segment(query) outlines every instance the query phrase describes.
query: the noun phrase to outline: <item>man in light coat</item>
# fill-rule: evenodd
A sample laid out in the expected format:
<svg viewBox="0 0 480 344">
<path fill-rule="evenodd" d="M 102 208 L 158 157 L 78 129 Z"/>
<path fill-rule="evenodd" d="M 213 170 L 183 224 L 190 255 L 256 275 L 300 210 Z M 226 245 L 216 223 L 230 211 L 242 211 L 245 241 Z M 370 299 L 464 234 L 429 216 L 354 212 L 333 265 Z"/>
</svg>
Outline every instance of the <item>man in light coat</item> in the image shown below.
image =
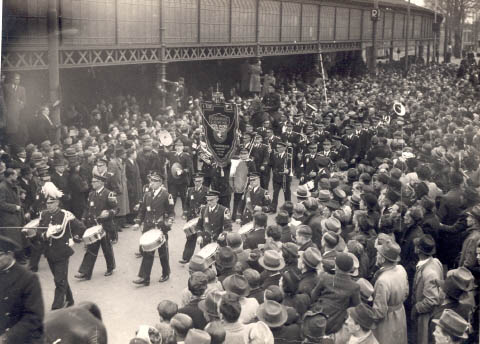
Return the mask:
<svg viewBox="0 0 480 344">
<path fill-rule="evenodd" d="M 376 327 L 373 332 L 379 343 L 403 344 L 407 344 L 407 329 L 405 309 L 403 303 L 407 299 L 409 292 L 409 286 L 406 271 L 402 265 L 398 264 L 400 260 L 400 246 L 395 242 L 389 241 L 380 246 L 377 253 L 377 264 L 380 268 L 376 273 L 374 277 L 375 283 L 374 287 L 373 316 L 376 322 Z"/>
<path fill-rule="evenodd" d="M 417 264 L 414 278 L 411 317 L 415 325 L 415 335 L 417 344 L 429 344 L 428 330 L 431 317 L 435 307 L 440 305 L 442 301 L 442 297 L 440 292 L 439 281 L 443 281 L 443 268 L 442 264 L 438 259 L 433 257 L 436 251 L 435 240 L 429 235 L 424 235 L 414 239 L 415 251 L 419 258 L 419 262 Z"/>
</svg>

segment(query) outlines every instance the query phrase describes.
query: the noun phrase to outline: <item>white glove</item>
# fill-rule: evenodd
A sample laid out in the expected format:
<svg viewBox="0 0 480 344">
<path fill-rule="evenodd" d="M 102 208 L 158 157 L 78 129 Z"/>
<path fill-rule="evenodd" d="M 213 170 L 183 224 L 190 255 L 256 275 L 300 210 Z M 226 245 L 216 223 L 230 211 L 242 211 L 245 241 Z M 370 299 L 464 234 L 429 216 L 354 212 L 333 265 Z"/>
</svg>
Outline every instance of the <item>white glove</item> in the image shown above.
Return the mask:
<svg viewBox="0 0 480 344">
<path fill-rule="evenodd" d="M 139 228 L 140 227 L 139 224 L 134 224 L 132 228 L 134 231 L 137 231 Z"/>
</svg>

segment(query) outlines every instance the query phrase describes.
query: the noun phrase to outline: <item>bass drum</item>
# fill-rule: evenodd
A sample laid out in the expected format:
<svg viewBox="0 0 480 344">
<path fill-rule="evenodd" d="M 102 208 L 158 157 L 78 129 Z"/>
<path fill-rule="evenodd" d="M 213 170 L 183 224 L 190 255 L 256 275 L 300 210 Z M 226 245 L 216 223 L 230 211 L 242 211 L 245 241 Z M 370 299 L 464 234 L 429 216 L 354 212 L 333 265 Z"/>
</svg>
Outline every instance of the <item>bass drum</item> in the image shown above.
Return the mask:
<svg viewBox="0 0 480 344">
<path fill-rule="evenodd" d="M 231 162 L 229 181 L 231 187 L 235 193 L 243 193 L 247 187 L 248 175 L 248 166 L 245 161 L 241 160 L 232 159 Z"/>
</svg>

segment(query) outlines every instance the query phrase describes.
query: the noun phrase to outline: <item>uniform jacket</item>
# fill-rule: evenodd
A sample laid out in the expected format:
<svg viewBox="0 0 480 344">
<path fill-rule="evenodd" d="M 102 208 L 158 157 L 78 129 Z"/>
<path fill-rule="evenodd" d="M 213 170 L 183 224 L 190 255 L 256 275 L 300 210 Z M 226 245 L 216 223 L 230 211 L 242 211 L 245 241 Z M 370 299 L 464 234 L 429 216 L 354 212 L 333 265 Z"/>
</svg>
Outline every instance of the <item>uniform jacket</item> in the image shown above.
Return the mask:
<svg viewBox="0 0 480 344">
<path fill-rule="evenodd" d="M 169 230 L 165 225 L 165 221 L 170 218 L 173 219 L 175 216 L 173 199 L 166 189 L 162 186 L 160 191 L 155 195 L 154 191 L 150 191 L 144 194 L 144 199 L 141 203 L 138 214 L 138 218 L 143 225 L 143 233 L 157 226 L 165 231 Z"/>
<path fill-rule="evenodd" d="M 429 257 L 425 263 L 417 268 L 414 279 L 413 287 L 412 304 L 417 313 L 416 324 L 417 344 L 428 344 L 429 340 L 428 335 L 429 322 L 435 307 L 441 304 L 442 299 L 438 282 L 443 280 L 443 268 L 442 264 L 437 258 Z"/>
<path fill-rule="evenodd" d="M 16 207 L 21 205 L 16 186 L 12 185 L 8 181 L 4 180 L 4 181 L 0 183 L 0 221 L 1 225 L 6 227 L 11 226 L 20 226 L 23 224 L 23 220 L 22 213 L 16 210 Z M 18 243 L 22 243 L 22 238 L 20 230 L 0 229 L 0 234 L 5 235 L 16 241 Z"/>
<path fill-rule="evenodd" d="M 0 303 L 0 311 L 2 315 L 0 318 L 0 337 L 8 330 L 6 344 L 39 344 L 43 343 L 43 329 L 44 307 L 40 283 L 36 274 L 15 263 L 11 268 L 5 271 L 0 271 Z"/>
<path fill-rule="evenodd" d="M 264 166 L 266 170 L 269 161 L 270 155 L 268 151 L 268 146 L 264 144 L 254 144 L 254 148 L 253 146 L 251 153 L 251 156 L 255 163 L 255 167 L 257 172 L 261 172 L 261 167 Z"/>
<path fill-rule="evenodd" d="M 247 195 L 246 200 L 247 206 L 251 207 L 251 209 L 253 209 L 257 206 L 264 207 L 269 207 L 271 202 L 270 197 L 267 191 L 261 187 L 259 185 L 255 190 L 255 192 L 253 189 L 247 192 Z"/>
<path fill-rule="evenodd" d="M 232 224 L 230 211 L 226 208 L 218 203 L 213 210 L 214 211 L 210 211 L 209 207 L 207 206 L 202 209 L 201 214 L 197 223 L 196 228 L 198 232 L 215 242 L 220 234 L 224 231 L 229 232 L 232 230 Z"/>
<path fill-rule="evenodd" d="M 190 220 L 200 215 L 200 209 L 202 205 L 206 205 L 206 195 L 208 191 L 208 188 L 202 185 L 198 190 L 194 187 L 188 187 L 185 202 L 185 207 L 187 214 L 187 219 Z"/>
<path fill-rule="evenodd" d="M 64 234 L 58 239 L 51 237 L 46 239 L 46 230 L 37 231 L 37 236 L 46 243 L 44 252 L 47 259 L 52 262 L 56 262 L 68 258 L 75 252 L 69 245 L 69 240 L 76 236 L 81 237 L 85 230 L 85 226 L 78 219 L 73 219 L 66 224 Z M 53 214 L 46 211 L 41 213 L 39 227 L 47 227 L 50 225 L 62 225 L 62 223 L 66 214 L 66 211 L 60 209 Z"/>
<path fill-rule="evenodd" d="M 323 271 L 319 276 L 317 284 L 311 293 L 314 309 L 322 310 L 328 316 L 326 328 L 326 334 L 336 333 L 341 329 L 347 317 L 347 308 L 357 306 L 360 302 L 360 286 L 347 274 L 338 271 L 333 275 Z"/>
<path fill-rule="evenodd" d="M 407 330 L 405 309 L 403 303 L 407 299 L 409 292 L 409 286 L 405 269 L 400 265 L 396 265 L 395 267 L 383 268 L 377 271 L 375 277 L 373 309 L 376 322 L 376 328 L 373 332 L 380 343 L 407 344 Z"/>
<path fill-rule="evenodd" d="M 355 159 L 358 157 L 360 150 L 360 142 L 359 137 L 354 134 L 350 135 L 346 135 L 343 139 L 343 144 L 348 147 L 349 151 L 348 157 L 348 161 Z"/>
<path fill-rule="evenodd" d="M 113 174 L 114 181 L 118 188 L 117 195 L 118 206 L 119 210 L 117 216 L 125 216 L 130 211 L 128 191 L 127 184 L 127 180 L 125 170 L 125 165 L 120 158 L 110 160 L 108 167 L 108 171 Z"/>
<path fill-rule="evenodd" d="M 87 203 L 87 206 L 82 217 L 87 228 L 89 228 L 101 224 L 104 230 L 113 232 L 115 230 L 113 220 L 117 212 L 117 205 L 115 200 L 109 200 L 109 196 L 114 197 L 111 191 L 104 187 L 100 192 L 93 190 L 90 192 Z M 108 217 L 100 219 L 98 218 L 100 214 L 104 209 L 109 211 Z"/>
<path fill-rule="evenodd" d="M 271 157 L 270 165 L 272 169 L 273 173 L 273 179 L 272 177 L 273 182 L 282 184 L 283 180 L 284 172 L 286 166 L 288 170 L 286 178 L 287 178 L 287 182 L 291 182 L 292 177 L 288 176 L 290 172 L 290 168 L 292 165 L 291 160 L 292 162 L 292 156 L 289 154 L 287 159 L 287 154 L 285 151 L 281 156 L 278 152 L 274 152 Z"/>
</svg>

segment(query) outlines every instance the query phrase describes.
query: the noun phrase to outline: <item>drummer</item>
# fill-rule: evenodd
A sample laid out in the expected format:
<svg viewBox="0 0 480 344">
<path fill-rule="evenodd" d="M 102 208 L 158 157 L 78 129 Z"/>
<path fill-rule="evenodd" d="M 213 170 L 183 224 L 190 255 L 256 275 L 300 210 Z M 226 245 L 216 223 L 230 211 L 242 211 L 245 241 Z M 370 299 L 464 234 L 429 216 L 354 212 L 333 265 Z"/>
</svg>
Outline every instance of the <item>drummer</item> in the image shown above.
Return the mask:
<svg viewBox="0 0 480 344">
<path fill-rule="evenodd" d="M 106 233 L 102 238 L 86 246 L 85 254 L 78 272 L 74 277 L 81 280 L 90 280 L 97 257 L 100 246 L 102 247 L 102 251 L 106 261 L 107 269 L 103 276 L 111 276 L 116 266 L 115 262 L 113 249 L 110 236 L 114 233 L 114 224 L 113 220 L 117 211 L 117 204 L 115 194 L 109 190 L 104 186 L 108 176 L 94 174 L 92 180 L 92 185 L 93 191 L 89 192 L 88 203 L 83 216 L 82 220 L 88 228 L 101 225 Z"/>
<path fill-rule="evenodd" d="M 199 239 L 200 246 L 202 247 L 212 242 L 216 242 L 222 232 L 230 232 L 232 229 L 232 223 L 229 209 L 219 204 L 218 201 L 220 193 L 214 190 L 212 190 L 207 193 L 207 206 L 203 208 L 196 226 L 197 233 L 199 233 L 201 237 Z"/>
<path fill-rule="evenodd" d="M 85 229 L 83 223 L 76 219 L 72 213 L 59 208 L 60 199 L 63 193 L 50 183 L 50 187 L 44 188 L 45 192 L 47 209 L 41 212 L 40 217 L 39 227 L 48 227 L 48 230 L 37 231 L 37 237 L 45 243 L 45 255 L 51 271 L 54 277 L 55 291 L 52 310 L 68 307 L 73 305 L 74 301 L 71 289 L 68 282 L 68 272 L 69 258 L 74 252 L 72 248 L 74 237 L 79 242 L 81 241 L 80 237 L 83 233 Z"/>
<path fill-rule="evenodd" d="M 204 177 L 203 173 L 199 172 L 194 175 L 194 186 L 187 189 L 187 193 L 186 202 L 185 201 L 186 208 L 187 222 L 199 216 L 202 206 L 205 206 L 207 202 L 206 197 L 208 192 L 208 188 L 203 185 Z M 179 262 L 182 264 L 185 264 L 189 262 L 194 252 L 197 239 L 197 233 L 187 236 L 187 239 L 183 253 L 182 258 Z"/>
<path fill-rule="evenodd" d="M 166 282 L 169 278 L 170 272 L 168 242 L 168 232 L 171 228 L 175 217 L 174 208 L 174 200 L 163 184 L 163 177 L 154 171 L 150 176 L 150 189 L 145 195 L 140 207 L 134 228 L 138 228 L 143 222 L 143 233 L 155 228 L 161 229 L 165 237 L 165 243 L 157 249 L 158 251 L 162 268 L 162 276 L 159 282 Z M 155 251 L 151 252 L 146 252 L 141 249 L 142 257 L 142 261 L 138 275 L 139 278 L 133 281 L 135 284 L 147 286 L 150 284 L 150 275 L 153 264 Z"/>
</svg>

